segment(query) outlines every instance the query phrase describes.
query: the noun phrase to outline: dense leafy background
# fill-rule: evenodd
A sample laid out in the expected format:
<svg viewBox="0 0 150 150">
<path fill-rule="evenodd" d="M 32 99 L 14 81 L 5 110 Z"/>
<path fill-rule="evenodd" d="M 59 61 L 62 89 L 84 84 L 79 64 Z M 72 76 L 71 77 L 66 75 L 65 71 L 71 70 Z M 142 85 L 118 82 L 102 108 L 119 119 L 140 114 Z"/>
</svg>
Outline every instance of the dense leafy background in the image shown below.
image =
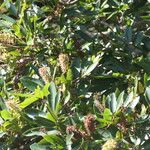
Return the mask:
<svg viewBox="0 0 150 150">
<path fill-rule="evenodd" d="M 113 149 L 113 147 L 126 150 L 131 149 L 136 150 L 150 148 L 150 108 L 150 48 L 150 2 L 147 0 L 64 0 L 60 1 L 56 0 L 6 0 L 0 2 L 0 97 L 0 149 L 48 150 L 50 149 L 57 150 L 100 150 L 98 149 L 108 150 Z"/>
</svg>

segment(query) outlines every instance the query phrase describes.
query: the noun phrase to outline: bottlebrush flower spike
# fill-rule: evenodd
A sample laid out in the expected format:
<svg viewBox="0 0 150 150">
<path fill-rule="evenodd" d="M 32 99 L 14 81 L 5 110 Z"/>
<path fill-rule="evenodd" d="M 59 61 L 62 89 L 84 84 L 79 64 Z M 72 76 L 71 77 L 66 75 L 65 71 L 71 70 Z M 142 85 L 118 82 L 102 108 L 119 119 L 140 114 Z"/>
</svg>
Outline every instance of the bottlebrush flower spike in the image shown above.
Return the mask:
<svg viewBox="0 0 150 150">
<path fill-rule="evenodd" d="M 66 131 L 66 133 L 70 133 L 69 134 L 73 133 L 75 138 L 75 139 L 86 138 L 87 136 L 87 134 L 85 132 L 78 129 L 74 126 L 73 125 L 71 126 L 67 126 Z"/>
<path fill-rule="evenodd" d="M 42 78 L 44 81 L 46 83 L 50 82 L 50 76 L 48 72 L 49 68 L 50 67 L 44 67 L 46 66 L 39 68 L 39 73 Z"/>
<path fill-rule="evenodd" d="M 86 131 L 88 135 L 92 135 L 90 134 L 93 133 L 96 129 L 95 118 L 92 114 L 88 114 L 85 119 L 84 122 L 84 126 Z"/>
<path fill-rule="evenodd" d="M 106 141 L 102 147 L 102 150 L 115 150 L 117 147 L 117 141 L 113 139 L 108 139 L 110 140 Z"/>
<path fill-rule="evenodd" d="M 62 52 L 59 56 L 59 62 L 61 69 L 63 73 L 66 73 L 69 65 L 69 58 L 67 54 L 62 54 Z"/>
<path fill-rule="evenodd" d="M 5 45 L 12 45 L 16 43 L 16 39 L 14 35 L 10 34 L 11 33 L 0 32 L 0 44 Z"/>
<path fill-rule="evenodd" d="M 18 102 L 14 100 L 10 100 L 6 101 L 6 104 L 9 109 L 14 110 L 19 110 L 20 109 L 19 106 Z"/>
<path fill-rule="evenodd" d="M 11 112 L 12 112 L 13 116 L 14 116 L 19 119 L 21 115 L 20 111 L 21 113 L 21 109 L 19 105 L 19 102 L 15 100 L 11 99 L 12 100 L 7 100 L 6 103 L 6 105 Z"/>
</svg>

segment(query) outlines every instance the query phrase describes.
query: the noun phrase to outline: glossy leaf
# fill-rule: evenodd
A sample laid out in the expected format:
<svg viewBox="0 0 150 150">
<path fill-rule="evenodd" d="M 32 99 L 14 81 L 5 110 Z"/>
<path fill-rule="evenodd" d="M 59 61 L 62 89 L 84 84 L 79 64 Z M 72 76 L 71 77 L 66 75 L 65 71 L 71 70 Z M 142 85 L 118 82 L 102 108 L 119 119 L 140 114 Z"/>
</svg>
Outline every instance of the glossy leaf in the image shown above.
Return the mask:
<svg viewBox="0 0 150 150">
<path fill-rule="evenodd" d="M 117 108 L 117 100 L 115 94 L 116 93 L 112 93 L 110 97 L 111 97 L 110 107 L 112 112 L 115 113 Z"/>
</svg>

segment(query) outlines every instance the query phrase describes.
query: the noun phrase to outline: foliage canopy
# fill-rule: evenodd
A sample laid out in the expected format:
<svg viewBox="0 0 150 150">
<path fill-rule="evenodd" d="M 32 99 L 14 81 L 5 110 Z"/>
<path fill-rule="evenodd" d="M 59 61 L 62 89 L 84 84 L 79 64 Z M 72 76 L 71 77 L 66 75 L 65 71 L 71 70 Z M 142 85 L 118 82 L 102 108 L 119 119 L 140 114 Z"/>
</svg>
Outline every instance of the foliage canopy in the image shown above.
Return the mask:
<svg viewBox="0 0 150 150">
<path fill-rule="evenodd" d="M 20 149 L 43 150 L 96 150 L 100 149 L 105 150 L 123 149 L 127 150 L 132 149 L 150 149 L 150 143 L 150 58 L 150 0 L 42 0 L 6 0 L 0 2 L 0 149 L 7 149 L 16 150 Z"/>
</svg>

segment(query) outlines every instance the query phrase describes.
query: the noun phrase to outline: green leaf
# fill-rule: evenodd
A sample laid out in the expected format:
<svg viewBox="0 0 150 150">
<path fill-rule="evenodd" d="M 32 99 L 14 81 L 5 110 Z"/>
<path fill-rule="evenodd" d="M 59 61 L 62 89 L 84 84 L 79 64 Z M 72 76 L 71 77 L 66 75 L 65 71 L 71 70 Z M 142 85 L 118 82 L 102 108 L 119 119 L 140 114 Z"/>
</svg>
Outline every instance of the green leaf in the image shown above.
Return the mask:
<svg viewBox="0 0 150 150">
<path fill-rule="evenodd" d="M 134 42 L 134 43 L 136 46 L 140 46 L 141 43 L 143 38 L 143 33 L 142 32 L 138 32 L 136 35 Z"/>
<path fill-rule="evenodd" d="M 34 96 L 38 98 L 42 98 L 43 100 L 44 94 L 43 92 L 42 92 L 40 87 L 38 85 L 34 92 Z"/>
<path fill-rule="evenodd" d="M 2 110 L 0 113 L 1 113 L 1 117 L 5 120 L 13 119 L 12 118 L 12 117 L 9 111 L 7 110 Z"/>
<path fill-rule="evenodd" d="M 78 78 L 80 76 L 81 68 L 81 59 L 77 57 L 73 60 L 72 65 L 73 77 L 76 78 Z"/>
<path fill-rule="evenodd" d="M 34 39 L 30 36 L 28 36 L 27 41 L 27 45 L 30 45 L 28 46 L 33 45 L 34 45 Z M 28 35 L 29 35 L 29 34 L 28 33 Z"/>
<path fill-rule="evenodd" d="M 142 19 L 146 21 L 150 21 L 150 16 L 148 15 L 144 15 L 146 16 L 141 16 Z"/>
<path fill-rule="evenodd" d="M 20 104 L 21 109 L 22 108 L 24 108 L 30 105 L 39 99 L 40 98 L 38 98 L 34 96 L 27 98 Z"/>
<path fill-rule="evenodd" d="M 127 97 L 125 101 L 124 102 L 123 106 L 126 107 L 127 107 L 129 103 L 133 100 L 133 92 L 131 92 Z"/>
<path fill-rule="evenodd" d="M 95 68 L 98 64 L 100 59 L 100 55 L 99 55 L 96 57 L 95 58 L 92 65 L 88 67 L 86 71 L 84 72 L 83 73 L 82 77 L 84 77 L 90 74 Z"/>
<path fill-rule="evenodd" d="M 43 88 L 42 90 L 38 85 L 37 90 L 36 88 L 34 94 L 24 100 L 20 105 L 21 108 L 24 108 L 28 106 L 36 101 L 40 99 L 42 99 L 47 96 L 49 95 L 49 90 L 48 92 L 49 86 L 49 84 L 46 84 Z"/>
<path fill-rule="evenodd" d="M 145 150 L 149 150 L 150 146 L 150 139 L 149 139 L 145 140 L 146 141 L 142 144 L 142 148 Z"/>
<path fill-rule="evenodd" d="M 57 135 L 58 133 L 57 132 L 50 135 L 46 135 L 42 137 L 48 142 L 53 145 L 60 144 L 62 143 L 62 141 Z"/>
<path fill-rule="evenodd" d="M 71 95 L 69 91 L 67 91 L 67 96 L 65 97 L 64 104 L 68 103 L 71 97 Z"/>
<path fill-rule="evenodd" d="M 72 70 L 70 69 L 68 69 L 66 79 L 68 82 L 71 82 L 73 78 Z"/>
<path fill-rule="evenodd" d="M 146 99 L 149 105 L 150 103 L 150 87 L 147 87 L 145 93 Z"/>
<path fill-rule="evenodd" d="M 39 79 L 35 79 L 30 77 L 23 77 L 20 79 L 24 86 L 28 88 L 29 90 L 34 91 L 37 87 L 38 85 L 42 87 L 43 85 L 43 84 Z"/>
<path fill-rule="evenodd" d="M 136 97 L 135 97 L 129 106 L 131 109 L 134 109 L 138 103 L 140 99 L 140 96 Z"/>
<path fill-rule="evenodd" d="M 50 130 L 49 132 L 49 129 L 41 127 L 38 127 L 30 129 L 23 133 L 24 136 L 44 136 L 48 134 L 49 135 L 58 134 L 60 133 L 56 130 Z"/>
<path fill-rule="evenodd" d="M 145 72 L 144 77 L 144 85 L 147 86 L 148 78 L 148 76 Z"/>
<path fill-rule="evenodd" d="M 132 28 L 128 26 L 125 31 L 125 41 L 128 43 L 132 42 Z"/>
<path fill-rule="evenodd" d="M 2 131 L 0 131 L 0 138 L 2 138 L 6 133 Z"/>
<path fill-rule="evenodd" d="M 15 4 L 14 6 L 11 2 L 10 5 L 9 10 L 12 15 L 17 16 L 17 10 L 15 6 Z"/>
<path fill-rule="evenodd" d="M 30 97 L 31 94 L 25 93 L 11 93 L 9 94 L 17 97 Z"/>
<path fill-rule="evenodd" d="M 110 110 L 111 104 L 111 98 L 109 94 L 106 99 L 106 105 Z"/>
<path fill-rule="evenodd" d="M 110 107 L 112 112 L 115 113 L 117 108 L 117 102 L 115 93 L 113 93 L 110 95 L 111 99 L 111 103 L 110 101 L 111 105 Z"/>
<path fill-rule="evenodd" d="M 12 25 L 13 24 L 4 20 L 0 20 L 0 27 L 5 27 L 10 28 Z"/>
<path fill-rule="evenodd" d="M 62 92 L 58 91 L 56 97 L 56 103 L 55 101 L 56 105 L 55 108 L 56 114 L 57 114 L 61 107 L 60 103 L 61 93 Z"/>
<path fill-rule="evenodd" d="M 117 131 L 116 135 L 116 139 L 120 140 L 123 139 L 123 133 L 121 131 Z"/>
<path fill-rule="evenodd" d="M 104 119 L 107 120 L 111 120 L 112 118 L 112 114 L 110 110 L 111 109 L 106 108 L 104 111 L 103 115 L 102 113 Z"/>
<path fill-rule="evenodd" d="M 119 96 L 117 100 L 117 106 L 116 111 L 118 111 L 118 109 L 122 106 L 124 97 L 124 90 Z"/>
<path fill-rule="evenodd" d="M 35 120 L 35 124 L 36 122 L 38 126 L 43 126 L 49 128 L 53 128 L 55 125 L 53 122 L 48 119 L 38 116 L 36 116 L 34 122 Z"/>
<path fill-rule="evenodd" d="M 52 109 L 55 110 L 56 102 L 56 97 L 57 93 L 55 84 L 56 83 L 52 82 L 50 84 L 50 98 L 47 100 L 49 100 L 49 104 Z"/>
<path fill-rule="evenodd" d="M 33 128 L 28 130 L 23 133 L 24 136 L 44 136 L 46 134 L 43 130 L 42 132 L 42 127 L 36 127 L 38 128 Z"/>
<path fill-rule="evenodd" d="M 48 82 L 43 88 L 42 91 L 44 96 L 48 96 L 50 93 L 49 89 L 50 85 Z"/>
<path fill-rule="evenodd" d="M 52 112 L 51 108 L 49 108 L 49 113 L 47 113 L 46 118 L 50 120 L 55 123 L 57 122 L 57 117 L 53 111 Z"/>
<path fill-rule="evenodd" d="M 1 109 L 7 109 L 7 107 L 3 98 L 2 97 L 1 95 L 0 97 L 0 105 Z"/>
<path fill-rule="evenodd" d="M 47 145 L 42 145 L 35 143 L 33 143 L 30 147 L 31 150 L 48 150 L 48 149 Z"/>
<path fill-rule="evenodd" d="M 72 150 L 72 145 L 73 143 L 71 139 L 73 138 L 73 134 L 67 134 L 66 139 L 67 150 Z"/>
<path fill-rule="evenodd" d="M 147 58 L 142 58 L 138 63 L 138 65 L 144 69 L 144 71 L 148 73 L 149 75 L 150 69 L 149 65 L 150 61 L 149 57 L 145 57 Z"/>
<path fill-rule="evenodd" d="M 12 18 L 7 15 L 3 14 L 0 14 L 0 18 L 4 20 L 9 24 L 13 25 L 16 21 Z"/>
<path fill-rule="evenodd" d="M 5 83 L 4 79 L 0 78 L 0 87 L 3 87 L 4 85 L 4 81 Z"/>
<path fill-rule="evenodd" d="M 45 117 L 46 117 L 46 113 L 40 110 L 33 108 L 28 108 L 30 109 L 26 109 L 26 113 L 30 118 L 35 119 L 36 116 Z"/>
</svg>

